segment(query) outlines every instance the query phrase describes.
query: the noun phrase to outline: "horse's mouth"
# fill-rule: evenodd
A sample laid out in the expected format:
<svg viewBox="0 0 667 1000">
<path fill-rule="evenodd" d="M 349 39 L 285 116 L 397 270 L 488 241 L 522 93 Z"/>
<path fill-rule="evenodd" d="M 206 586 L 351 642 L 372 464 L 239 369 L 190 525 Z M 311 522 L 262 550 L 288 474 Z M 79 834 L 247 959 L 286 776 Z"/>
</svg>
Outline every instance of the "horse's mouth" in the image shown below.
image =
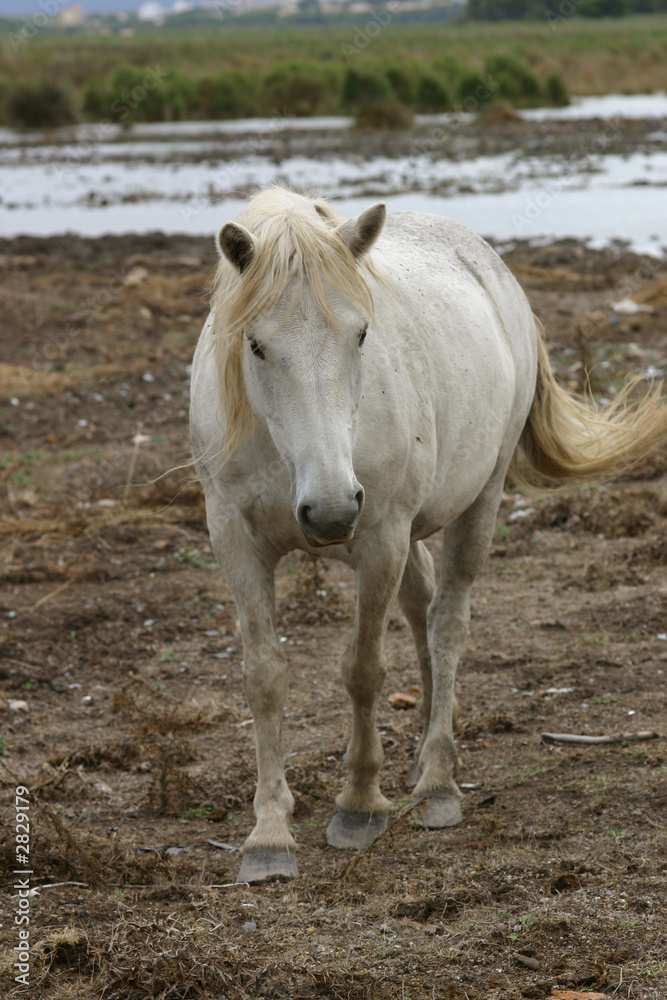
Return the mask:
<svg viewBox="0 0 667 1000">
<path fill-rule="evenodd" d="M 319 539 L 314 536 L 309 534 L 304 531 L 303 533 L 304 537 L 309 545 L 316 548 L 322 548 L 337 545 L 346 544 L 351 541 L 354 535 L 354 531 L 350 532 L 347 536 L 338 539 L 330 540 Z"/>
</svg>

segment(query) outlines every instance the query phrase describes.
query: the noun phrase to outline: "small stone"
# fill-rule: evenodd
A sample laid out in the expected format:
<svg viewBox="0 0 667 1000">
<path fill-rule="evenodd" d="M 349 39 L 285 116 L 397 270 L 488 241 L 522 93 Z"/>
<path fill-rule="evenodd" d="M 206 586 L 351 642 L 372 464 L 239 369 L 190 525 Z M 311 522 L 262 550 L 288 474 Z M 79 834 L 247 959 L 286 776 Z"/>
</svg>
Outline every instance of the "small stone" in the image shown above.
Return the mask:
<svg viewBox="0 0 667 1000">
<path fill-rule="evenodd" d="M 247 931 L 256 931 L 257 927 L 256 923 L 251 920 L 247 921 L 243 924 L 243 929 Z"/>
<path fill-rule="evenodd" d="M 123 278 L 123 285 L 126 287 L 135 287 L 143 283 L 149 276 L 147 269 L 138 265 L 131 269 L 129 273 Z"/>
<path fill-rule="evenodd" d="M 27 701 L 23 700 L 13 699 L 9 699 L 8 704 L 9 710 L 13 712 L 25 711 L 29 711 L 29 705 Z"/>
<path fill-rule="evenodd" d="M 515 953 L 514 957 L 517 962 L 530 970 L 535 971 L 539 969 L 540 965 L 539 961 L 536 958 L 519 953 Z"/>
</svg>

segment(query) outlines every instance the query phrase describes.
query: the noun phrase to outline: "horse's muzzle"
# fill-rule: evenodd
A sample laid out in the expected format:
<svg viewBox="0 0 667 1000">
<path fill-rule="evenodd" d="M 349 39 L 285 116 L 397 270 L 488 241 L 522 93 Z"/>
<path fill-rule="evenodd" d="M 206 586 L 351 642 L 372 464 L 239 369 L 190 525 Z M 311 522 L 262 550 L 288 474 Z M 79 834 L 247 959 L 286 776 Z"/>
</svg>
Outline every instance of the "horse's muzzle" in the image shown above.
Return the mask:
<svg viewBox="0 0 667 1000">
<path fill-rule="evenodd" d="M 296 512 L 297 520 L 307 541 L 312 545 L 319 547 L 349 542 L 353 536 L 364 504 L 364 492 L 360 485 L 358 491 L 350 497 L 336 503 L 329 501 L 319 503 L 304 501 L 299 504 Z"/>
</svg>

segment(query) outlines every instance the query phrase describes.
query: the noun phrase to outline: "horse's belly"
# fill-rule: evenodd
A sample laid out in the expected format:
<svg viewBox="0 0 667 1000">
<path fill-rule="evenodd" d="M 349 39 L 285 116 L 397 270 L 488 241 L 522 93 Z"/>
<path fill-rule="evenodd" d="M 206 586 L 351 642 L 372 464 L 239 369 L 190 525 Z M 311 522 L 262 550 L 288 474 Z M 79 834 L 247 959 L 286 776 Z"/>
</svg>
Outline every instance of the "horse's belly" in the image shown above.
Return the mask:
<svg viewBox="0 0 667 1000">
<path fill-rule="evenodd" d="M 465 495 L 449 496 L 432 496 L 421 508 L 413 520 L 411 528 L 411 541 L 422 540 L 431 536 L 452 522 L 472 504 L 483 487 L 483 483 L 479 489 Z"/>
</svg>

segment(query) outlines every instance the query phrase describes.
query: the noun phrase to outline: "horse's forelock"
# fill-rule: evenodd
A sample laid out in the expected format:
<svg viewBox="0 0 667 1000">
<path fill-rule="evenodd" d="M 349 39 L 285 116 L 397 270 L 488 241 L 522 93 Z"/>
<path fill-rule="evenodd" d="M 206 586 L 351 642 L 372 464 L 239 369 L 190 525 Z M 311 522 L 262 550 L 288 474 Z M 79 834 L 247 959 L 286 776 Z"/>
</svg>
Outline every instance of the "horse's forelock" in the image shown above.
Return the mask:
<svg viewBox="0 0 667 1000">
<path fill-rule="evenodd" d="M 337 331 L 337 321 L 329 300 L 331 286 L 368 315 L 372 314 L 373 299 L 365 276 L 374 272 L 368 261 L 358 262 L 332 225 L 339 220 L 328 205 L 326 216 L 315 203 L 283 191 L 270 189 L 255 196 L 237 219 L 257 237 L 258 245 L 252 261 L 242 274 L 224 258 L 220 260 L 213 284 L 213 341 L 226 419 L 225 457 L 229 457 L 253 422 L 244 387 L 241 360 L 243 330 L 277 306 L 295 277 L 299 279 L 299 288 L 306 283 L 329 327 Z"/>
</svg>

